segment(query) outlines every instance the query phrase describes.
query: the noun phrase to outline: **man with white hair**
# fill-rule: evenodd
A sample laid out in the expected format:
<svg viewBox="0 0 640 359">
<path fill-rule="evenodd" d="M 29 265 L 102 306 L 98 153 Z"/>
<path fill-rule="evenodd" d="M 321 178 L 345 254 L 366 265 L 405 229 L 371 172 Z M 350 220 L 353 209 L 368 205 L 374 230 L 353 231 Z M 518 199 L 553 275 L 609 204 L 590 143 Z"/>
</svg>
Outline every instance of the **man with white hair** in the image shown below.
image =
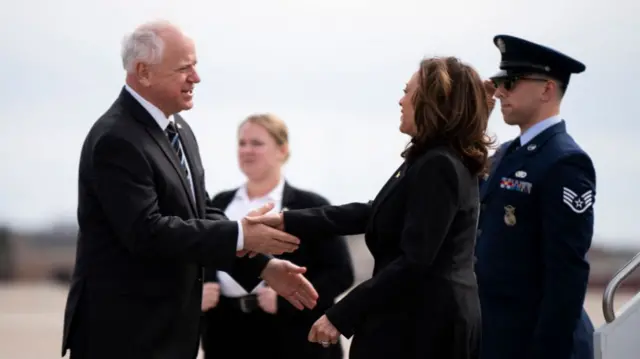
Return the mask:
<svg viewBox="0 0 640 359">
<path fill-rule="evenodd" d="M 76 263 L 65 313 L 62 356 L 69 348 L 73 359 L 102 358 L 188 359 L 197 357 L 201 306 L 203 264 L 227 271 L 248 271 L 262 277 L 276 291 L 300 309 L 315 307 L 318 293 L 302 275 L 306 269 L 270 256 L 297 250 L 298 239 L 275 229 L 246 221 L 229 221 L 222 212 L 210 206 L 197 142 L 189 126 L 178 113 L 191 108 L 194 86 L 201 81 L 195 69 L 196 59 L 194 43 L 176 27 L 166 22 L 153 22 L 139 27 L 123 41 L 122 59 L 126 73 L 126 84 L 113 104 L 95 123 L 89 132 L 82 148 L 79 171 L 78 219 L 79 227 Z M 273 208 L 268 205 L 253 212 L 260 215 Z M 249 251 L 253 255 L 235 263 L 236 255 L 242 256 Z"/>
</svg>

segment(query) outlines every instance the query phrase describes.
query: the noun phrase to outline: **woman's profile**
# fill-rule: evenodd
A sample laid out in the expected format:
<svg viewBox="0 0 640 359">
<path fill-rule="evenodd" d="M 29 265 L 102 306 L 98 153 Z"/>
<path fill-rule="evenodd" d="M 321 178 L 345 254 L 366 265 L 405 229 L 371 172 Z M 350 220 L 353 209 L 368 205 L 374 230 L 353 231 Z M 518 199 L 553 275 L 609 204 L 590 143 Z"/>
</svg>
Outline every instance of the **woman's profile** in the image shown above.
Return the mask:
<svg viewBox="0 0 640 359">
<path fill-rule="evenodd" d="M 277 227 L 306 240 L 321 240 L 319 236 L 364 234 L 367 245 L 375 261 L 372 277 L 358 285 L 317 320 L 309 332 L 309 340 L 324 345 L 335 343 L 341 334 L 348 338 L 353 336 L 349 359 L 392 358 L 435 358 L 462 359 L 477 358 L 481 327 L 480 308 L 474 269 L 474 251 L 479 204 L 478 180 L 486 171 L 491 140 L 486 136 L 489 106 L 483 81 L 473 68 L 453 57 L 424 59 L 407 84 L 400 105 L 402 109 L 400 131 L 412 139 L 402 154 L 404 161 L 391 175 L 373 201 L 290 211 L 258 217 L 252 219 Z"/>
</svg>

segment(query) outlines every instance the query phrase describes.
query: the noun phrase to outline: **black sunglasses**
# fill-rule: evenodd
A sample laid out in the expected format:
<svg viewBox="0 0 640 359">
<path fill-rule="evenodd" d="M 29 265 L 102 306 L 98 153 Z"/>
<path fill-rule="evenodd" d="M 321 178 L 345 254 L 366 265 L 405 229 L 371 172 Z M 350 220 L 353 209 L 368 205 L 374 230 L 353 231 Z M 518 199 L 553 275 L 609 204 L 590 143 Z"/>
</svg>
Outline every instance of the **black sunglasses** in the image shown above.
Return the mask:
<svg viewBox="0 0 640 359">
<path fill-rule="evenodd" d="M 497 89 L 502 85 L 506 91 L 510 91 L 514 89 L 518 81 L 524 81 L 522 80 L 530 81 L 547 82 L 547 79 L 538 78 L 523 76 L 507 76 L 509 77 L 504 77 L 492 79 L 493 84 Z"/>
</svg>

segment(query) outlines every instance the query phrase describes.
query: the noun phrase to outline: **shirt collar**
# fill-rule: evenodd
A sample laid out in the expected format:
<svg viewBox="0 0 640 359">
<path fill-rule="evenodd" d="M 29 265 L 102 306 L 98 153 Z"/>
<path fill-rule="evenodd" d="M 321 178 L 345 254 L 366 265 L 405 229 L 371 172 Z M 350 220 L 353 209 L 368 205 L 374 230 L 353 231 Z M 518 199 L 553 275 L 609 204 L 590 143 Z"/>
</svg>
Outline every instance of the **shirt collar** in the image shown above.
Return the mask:
<svg viewBox="0 0 640 359">
<path fill-rule="evenodd" d="M 147 111 L 152 117 L 163 131 L 165 131 L 169 123 L 174 121 L 174 116 L 172 115 L 167 118 L 161 110 L 157 107 L 144 98 L 129 86 L 130 85 L 125 84 L 125 88 Z"/>
<path fill-rule="evenodd" d="M 264 198 L 270 201 L 281 201 L 283 196 L 285 180 L 283 176 L 279 182 L 274 189 L 267 194 L 260 198 Z M 240 199 L 249 200 L 249 196 L 247 191 L 247 187 L 246 183 L 240 187 L 236 192 L 235 197 Z"/>
<path fill-rule="evenodd" d="M 525 145 L 542 132 L 552 126 L 560 122 L 561 122 L 561 118 L 557 115 L 556 115 L 539 122 L 534 125 L 521 134 L 519 138 L 521 147 Z"/>
</svg>

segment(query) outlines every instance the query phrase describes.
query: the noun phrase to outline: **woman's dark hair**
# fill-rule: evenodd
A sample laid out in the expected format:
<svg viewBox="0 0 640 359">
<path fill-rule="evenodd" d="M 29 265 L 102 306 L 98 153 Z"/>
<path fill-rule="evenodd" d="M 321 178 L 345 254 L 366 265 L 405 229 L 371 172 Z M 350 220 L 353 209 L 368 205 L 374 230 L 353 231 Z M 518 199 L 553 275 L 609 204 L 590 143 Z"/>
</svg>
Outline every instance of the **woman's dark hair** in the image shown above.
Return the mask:
<svg viewBox="0 0 640 359">
<path fill-rule="evenodd" d="M 486 133 L 490 111 L 487 94 L 482 80 L 476 70 L 454 57 L 434 57 L 425 59 L 420 63 L 418 74 L 418 85 L 412 101 L 415 111 L 415 123 L 417 132 L 401 155 L 409 161 L 414 160 L 428 148 L 437 145 L 447 145 L 458 154 L 472 174 L 480 176 L 488 171 L 488 154 L 493 141 Z"/>
</svg>

